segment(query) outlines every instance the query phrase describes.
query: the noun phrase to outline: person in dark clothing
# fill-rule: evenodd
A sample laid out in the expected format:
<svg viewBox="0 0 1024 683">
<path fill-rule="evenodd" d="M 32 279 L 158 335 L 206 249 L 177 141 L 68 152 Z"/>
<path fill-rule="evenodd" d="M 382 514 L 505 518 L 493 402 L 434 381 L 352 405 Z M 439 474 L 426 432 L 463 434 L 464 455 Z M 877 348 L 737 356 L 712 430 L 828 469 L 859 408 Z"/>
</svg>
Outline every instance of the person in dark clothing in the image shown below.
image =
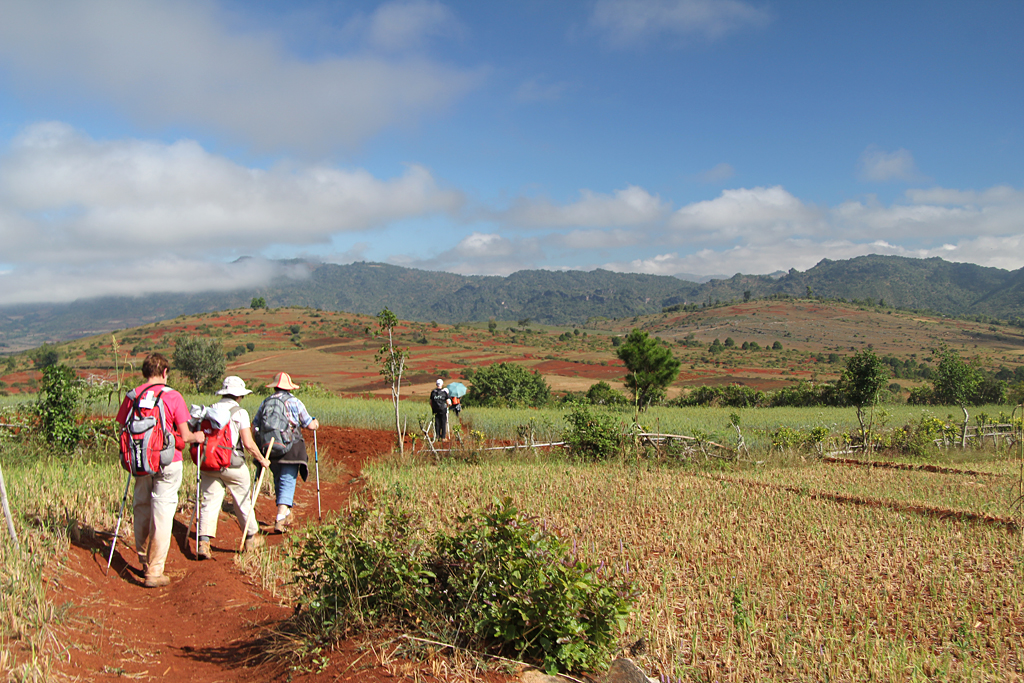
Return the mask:
<svg viewBox="0 0 1024 683">
<path fill-rule="evenodd" d="M 448 422 L 448 411 L 451 401 L 448 390 L 443 387 L 443 379 L 436 379 L 436 388 L 431 391 L 430 398 L 431 407 L 434 415 L 435 437 L 440 440 L 448 440 L 450 437 Z"/>
</svg>

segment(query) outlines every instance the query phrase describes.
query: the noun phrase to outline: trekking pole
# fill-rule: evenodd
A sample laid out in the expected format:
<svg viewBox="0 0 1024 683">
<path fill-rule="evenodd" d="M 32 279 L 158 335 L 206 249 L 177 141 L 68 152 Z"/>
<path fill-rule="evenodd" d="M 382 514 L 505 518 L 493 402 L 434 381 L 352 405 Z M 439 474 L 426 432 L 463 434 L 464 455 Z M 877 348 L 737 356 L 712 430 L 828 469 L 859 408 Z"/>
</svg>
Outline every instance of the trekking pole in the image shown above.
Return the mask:
<svg viewBox="0 0 1024 683">
<path fill-rule="evenodd" d="M 268 468 L 261 466 L 260 472 L 255 486 L 250 497 L 250 506 L 249 513 L 246 517 L 245 529 L 243 531 L 239 549 L 240 553 L 244 548 L 250 521 L 255 515 L 256 500 L 261 490 L 263 479 Z M 265 456 L 268 460 L 274 444 L 274 438 L 272 437 L 266 450 Z"/>
<path fill-rule="evenodd" d="M 318 451 L 316 430 L 314 430 L 314 444 L 315 466 L 317 486 L 318 516 L 318 520 L 322 521 L 321 501 L 320 494 L 320 483 L 318 463 Z"/>
<path fill-rule="evenodd" d="M 201 469 L 200 464 L 203 460 L 205 453 L 205 440 L 199 450 L 196 461 L 197 474 L 196 479 L 195 514 L 195 524 L 196 530 L 195 534 L 196 544 L 196 559 L 199 555 L 200 515 L 200 500 L 201 492 L 200 488 L 201 478 Z"/>
<path fill-rule="evenodd" d="M 129 472 L 122 500 L 122 504 L 120 510 L 111 544 L 105 575 L 108 575 L 116 545 L 120 526 L 122 521 L 132 477 L 131 473 Z"/>
</svg>

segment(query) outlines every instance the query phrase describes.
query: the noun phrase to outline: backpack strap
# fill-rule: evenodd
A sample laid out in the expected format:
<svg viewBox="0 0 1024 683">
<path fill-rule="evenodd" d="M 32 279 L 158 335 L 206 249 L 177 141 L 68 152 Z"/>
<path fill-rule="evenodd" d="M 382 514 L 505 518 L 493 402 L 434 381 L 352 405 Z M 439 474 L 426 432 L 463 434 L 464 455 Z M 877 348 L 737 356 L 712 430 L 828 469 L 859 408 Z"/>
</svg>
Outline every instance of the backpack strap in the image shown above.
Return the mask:
<svg viewBox="0 0 1024 683">
<path fill-rule="evenodd" d="M 239 429 L 236 437 L 232 442 L 232 448 L 233 452 L 245 454 L 241 439 L 241 430 Z M 229 421 L 227 426 L 230 434 L 231 425 L 235 416 L 236 416 L 238 412 L 242 410 L 241 406 L 236 404 L 237 405 L 229 409 Z"/>
</svg>

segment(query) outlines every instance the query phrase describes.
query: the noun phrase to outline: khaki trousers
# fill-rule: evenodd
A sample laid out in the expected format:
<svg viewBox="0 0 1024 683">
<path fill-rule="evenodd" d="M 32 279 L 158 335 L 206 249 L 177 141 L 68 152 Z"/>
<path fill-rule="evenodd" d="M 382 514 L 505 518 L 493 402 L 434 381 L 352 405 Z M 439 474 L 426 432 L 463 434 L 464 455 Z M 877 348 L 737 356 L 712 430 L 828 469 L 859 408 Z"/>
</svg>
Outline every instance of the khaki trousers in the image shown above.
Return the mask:
<svg viewBox="0 0 1024 683">
<path fill-rule="evenodd" d="M 201 482 L 202 502 L 200 507 L 199 536 L 216 537 L 219 514 L 226 490 L 230 493 L 234 502 L 234 513 L 240 529 L 247 529 L 246 536 L 256 534 L 259 529 L 255 514 L 248 521 L 246 525 L 246 518 L 250 511 L 251 479 L 249 468 L 245 465 L 227 468 L 219 472 L 201 471 Z"/>
<path fill-rule="evenodd" d="M 146 578 L 162 576 L 170 545 L 173 523 L 178 501 L 178 491 L 182 482 L 183 463 L 179 461 L 163 467 L 159 473 L 135 478 L 133 502 L 134 528 L 136 547 L 139 559 L 145 569 Z"/>
</svg>

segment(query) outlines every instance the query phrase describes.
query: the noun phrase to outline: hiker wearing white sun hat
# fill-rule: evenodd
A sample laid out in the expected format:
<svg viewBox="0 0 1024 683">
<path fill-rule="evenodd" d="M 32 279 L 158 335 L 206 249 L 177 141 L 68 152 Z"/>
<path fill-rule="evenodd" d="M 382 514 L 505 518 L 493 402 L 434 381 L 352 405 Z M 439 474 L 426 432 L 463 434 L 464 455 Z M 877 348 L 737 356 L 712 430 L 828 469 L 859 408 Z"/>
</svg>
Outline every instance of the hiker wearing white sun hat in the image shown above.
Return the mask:
<svg viewBox="0 0 1024 683">
<path fill-rule="evenodd" d="M 296 484 L 299 475 L 305 481 L 308 476 L 308 455 L 300 427 L 315 430 L 319 427 L 319 421 L 310 416 L 302 401 L 290 393 L 299 388 L 287 372 L 279 372 L 267 387 L 275 389 L 274 393 L 262 402 L 254 415 L 253 424 L 256 430 L 256 443 L 265 452 L 272 438 L 275 443 L 269 455 L 270 469 L 274 476 L 276 496 L 278 511 L 275 524 L 275 530 L 282 533 L 290 522 Z"/>
<path fill-rule="evenodd" d="M 249 453 L 253 460 L 263 467 L 269 467 L 271 463 L 260 452 L 254 440 L 248 412 L 239 405 L 238 400 L 253 392 L 246 388 L 244 380 L 237 376 L 229 376 L 224 379 L 221 389 L 215 392 L 223 398 L 208 409 L 208 415 L 219 417 L 217 424 L 226 425 L 229 431 L 232 448 L 230 464 L 218 471 L 206 470 L 201 471 L 201 496 L 202 504 L 199 512 L 197 553 L 198 559 L 210 559 L 212 555 L 210 540 L 217 535 L 218 519 L 225 492 L 230 493 L 234 502 L 234 513 L 239 526 L 246 536 L 245 549 L 252 550 L 263 544 L 256 518 L 250 513 L 253 509 L 251 498 L 251 474 L 245 463 L 245 454 Z"/>
<path fill-rule="evenodd" d="M 430 402 L 434 417 L 435 438 L 439 440 L 448 440 L 450 436 L 448 425 L 448 410 L 451 403 L 449 392 L 444 386 L 443 379 L 439 378 L 436 381 L 436 387 L 430 392 Z"/>
</svg>

